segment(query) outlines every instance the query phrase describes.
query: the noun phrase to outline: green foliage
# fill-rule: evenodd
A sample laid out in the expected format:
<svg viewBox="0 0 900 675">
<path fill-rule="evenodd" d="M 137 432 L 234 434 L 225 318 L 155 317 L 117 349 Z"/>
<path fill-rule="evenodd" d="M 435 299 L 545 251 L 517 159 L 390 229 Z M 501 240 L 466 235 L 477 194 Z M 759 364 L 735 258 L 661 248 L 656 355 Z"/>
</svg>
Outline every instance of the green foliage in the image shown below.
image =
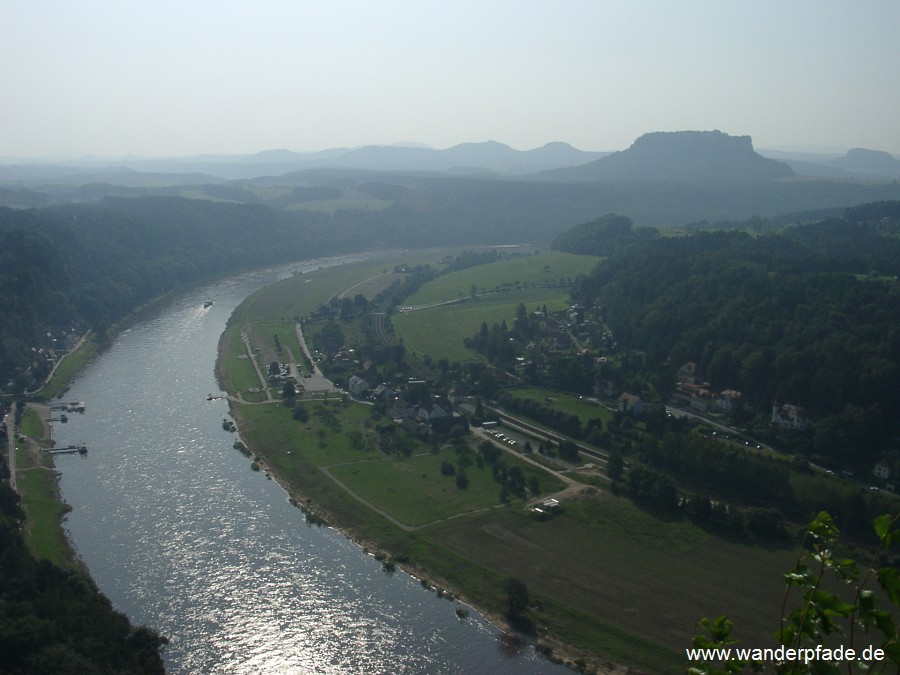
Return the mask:
<svg viewBox="0 0 900 675">
<path fill-rule="evenodd" d="M 561 458 L 571 462 L 577 461 L 579 457 L 579 450 L 577 444 L 570 440 L 564 440 L 559 443 L 558 449 Z"/>
<path fill-rule="evenodd" d="M 294 407 L 292 415 L 293 419 L 297 421 L 302 423 L 306 423 L 309 419 L 310 415 L 308 410 L 300 401 L 296 401 Z"/>
<path fill-rule="evenodd" d="M 533 420 L 547 425 L 560 432 L 578 439 L 583 439 L 586 434 L 586 428 L 582 426 L 580 418 L 576 415 L 551 407 L 531 398 L 524 398 L 511 395 L 503 394 L 498 401 L 500 406 L 507 410 L 521 414 Z"/>
<path fill-rule="evenodd" d="M 609 455 L 606 467 L 607 474 L 611 480 L 616 481 L 620 480 L 624 471 L 624 460 L 621 452 L 617 450 L 613 450 Z"/>
<path fill-rule="evenodd" d="M 607 323 L 622 348 L 643 351 L 647 370 L 667 361 L 672 367 L 694 361 L 715 390 L 739 389 L 744 402 L 767 415 L 774 401 L 801 405 L 817 418 L 818 430 L 809 449 L 831 460 L 858 465 L 876 460 L 886 441 L 900 431 L 900 390 L 895 385 L 900 369 L 900 336 L 895 327 L 900 311 L 900 288 L 895 280 L 869 276 L 872 269 L 889 276 L 900 275 L 900 238 L 880 232 L 879 224 L 832 220 L 756 237 L 742 232 L 712 232 L 677 238 L 657 238 L 638 243 L 605 260 L 578 285 L 577 297 L 603 306 Z"/>
<path fill-rule="evenodd" d="M 652 468 L 637 464 L 631 467 L 626 477 L 626 491 L 636 502 L 647 504 L 665 511 L 674 511 L 678 506 L 678 496 L 674 483 L 664 474 Z"/>
<path fill-rule="evenodd" d="M 658 231 L 652 228 L 639 228 L 634 231 L 632 221 L 626 217 L 610 213 L 594 221 L 576 226 L 556 237 L 552 244 L 552 249 L 575 254 L 605 256 L 612 255 L 632 243 L 660 236 Z"/>
<path fill-rule="evenodd" d="M 853 672 L 855 666 L 866 672 L 883 672 L 900 668 L 900 636 L 892 610 L 878 607 L 879 595 L 869 586 L 876 581 L 882 594 L 895 608 L 900 607 L 900 573 L 896 567 L 880 564 L 881 559 L 900 538 L 899 515 L 882 515 L 875 519 L 874 528 L 879 544 L 870 564 L 861 572 L 856 561 L 838 555 L 839 531 L 828 512 L 820 512 L 807 528 L 796 563 L 784 576 L 786 586 L 781 611 L 780 627 L 775 635 L 784 652 L 797 656 L 775 663 L 738 657 L 722 660 L 691 661 L 687 672 L 708 675 L 744 672 L 745 667 L 757 672 L 789 673 L 795 675 Z M 704 619 L 699 623 L 706 633 L 694 636 L 692 647 L 713 650 L 733 647 L 737 642 L 732 636 L 733 623 L 723 615 L 712 620 Z M 821 655 L 823 644 L 834 646 L 829 636 L 838 636 L 841 648 L 854 650 L 852 658 L 839 660 L 830 654 Z M 865 648 L 880 649 L 884 659 L 866 657 Z M 844 592 L 830 590 L 835 587 L 848 589 Z"/>
<path fill-rule="evenodd" d="M 314 235 L 315 217 L 292 223 L 265 206 L 250 204 L 231 204 L 166 197 L 147 197 L 134 199 L 109 198 L 98 204 L 60 206 L 21 211 L 0 208 L 0 284 L 5 291 L 0 299 L 0 314 L 5 318 L 0 327 L 0 381 L 4 382 L 29 366 L 33 358 L 30 348 L 44 346 L 47 331 L 57 332 L 75 326 L 94 329 L 101 337 L 106 329 L 139 306 L 165 294 L 205 280 L 250 268 L 335 251 L 325 238 Z"/>
<path fill-rule="evenodd" d="M 511 625 L 517 630 L 528 633 L 534 632 L 534 622 L 529 612 L 529 605 L 530 599 L 528 589 L 524 582 L 516 578 L 508 578 L 504 585 L 507 595 L 507 611 L 506 615 L 509 620 Z"/>
</svg>

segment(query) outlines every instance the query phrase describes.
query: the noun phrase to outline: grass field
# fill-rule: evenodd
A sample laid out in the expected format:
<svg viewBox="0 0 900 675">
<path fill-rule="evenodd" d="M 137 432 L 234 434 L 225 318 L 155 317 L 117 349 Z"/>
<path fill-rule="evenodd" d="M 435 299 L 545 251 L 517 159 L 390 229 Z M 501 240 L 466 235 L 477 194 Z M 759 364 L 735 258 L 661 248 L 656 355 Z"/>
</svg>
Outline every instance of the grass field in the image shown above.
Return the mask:
<svg viewBox="0 0 900 675">
<path fill-rule="evenodd" d="M 265 375 L 267 366 L 272 360 L 281 363 L 289 363 L 291 354 L 293 354 L 295 363 L 303 363 L 301 351 L 295 328 L 296 324 L 293 320 L 278 321 L 258 322 L 253 324 L 250 334 L 250 341 L 253 346 L 260 349 L 259 362 Z M 278 337 L 277 344 L 274 336 Z M 276 348 L 280 345 L 281 351 Z"/>
<path fill-rule="evenodd" d="M 58 364 L 52 378 L 35 396 L 46 399 L 51 399 L 61 396 L 74 378 L 97 353 L 98 346 L 90 333 L 83 343 L 75 350 L 63 357 Z"/>
<path fill-rule="evenodd" d="M 246 353 L 246 349 L 239 329 L 224 333 L 220 341 L 220 351 L 217 369 L 220 386 L 225 390 L 232 393 L 245 392 L 250 389 L 254 389 L 260 386 L 258 375 Z"/>
<path fill-rule="evenodd" d="M 425 285 L 405 301 L 405 305 L 411 307 L 449 301 L 461 302 L 394 314 L 391 319 L 396 335 L 411 353 L 462 362 L 480 357 L 464 347 L 463 341 L 477 333 L 483 323 L 491 325 L 505 321 L 510 324 L 520 303 L 530 312 L 545 307 L 551 311 L 564 309 L 570 305 L 570 289 L 559 280 L 574 280 L 578 274 L 585 274 L 592 270 L 600 259 L 592 256 L 580 256 L 558 252 L 543 252 L 534 255 L 508 259 L 443 275 Z M 478 295 L 471 298 L 473 287 Z"/>
<path fill-rule="evenodd" d="M 548 521 L 536 521 L 518 510 L 505 510 L 430 527 L 427 536 L 467 558 L 474 559 L 501 574 L 527 580 L 530 591 L 553 600 L 561 613 L 582 614 L 599 622 L 597 630 L 585 636 L 598 653 L 615 654 L 616 658 L 633 665 L 646 652 L 654 657 L 641 665 L 653 672 L 678 672 L 677 649 L 689 645 L 698 618 L 728 614 L 736 623 L 746 643 L 755 643 L 776 631 L 783 588 L 782 573 L 791 566 L 793 551 L 772 551 L 721 541 L 684 520 L 664 521 L 638 509 L 628 500 L 603 493 L 588 500 L 567 503 L 565 513 Z M 634 651 L 634 641 L 654 644 L 656 649 Z M 552 624 L 572 631 L 572 623 L 558 619 Z"/>
<path fill-rule="evenodd" d="M 57 565 L 64 566 L 70 561 L 71 552 L 59 522 L 68 510 L 65 504 L 56 499 L 56 476 L 52 470 L 40 467 L 17 471 L 17 483 L 27 517 L 24 531 L 26 543 L 34 556 L 39 559 L 46 559 Z"/>
<path fill-rule="evenodd" d="M 297 275 L 260 290 L 248 297 L 234 312 L 229 324 L 241 325 L 257 321 L 288 320 L 310 314 L 333 296 L 339 296 L 342 292 L 378 275 L 390 275 L 395 266 L 401 264 L 415 264 L 421 262 L 440 262 L 440 254 L 411 253 L 402 256 L 363 261 L 321 269 L 311 273 Z"/>
<path fill-rule="evenodd" d="M 421 310 L 394 314 L 391 319 L 397 338 L 402 341 L 407 351 L 422 356 L 428 353 L 433 359 L 446 358 L 451 361 L 466 361 L 481 358 L 476 353 L 465 348 L 463 341 L 474 336 L 485 322 L 490 326 L 505 320 L 509 325 L 515 316 L 515 311 L 519 304 L 525 303 L 527 309 L 532 310 L 546 305 L 550 311 L 563 309 L 569 305 L 567 289 L 539 288 L 529 288 L 522 290 L 487 295 L 459 304 L 445 305 Z"/>
<path fill-rule="evenodd" d="M 437 453 L 427 453 L 409 458 L 380 459 L 330 467 L 330 472 L 356 493 L 392 515 L 397 520 L 408 526 L 418 526 L 481 509 L 502 505 L 500 498 L 500 486 L 493 479 L 490 467 L 469 466 L 464 469 L 470 484 L 464 489 L 457 488 L 454 476 L 441 475 L 441 464 L 445 461 L 458 466 L 458 458 L 452 449 L 446 448 Z M 507 456 L 504 461 L 510 466 L 516 465 L 522 468 L 527 481 L 532 475 L 537 476 L 544 492 L 559 490 L 563 483 L 548 473 Z"/>
<path fill-rule="evenodd" d="M 43 438 L 44 428 L 35 409 L 30 406 L 26 411 L 20 426 L 20 432 L 28 437 L 30 441 L 17 443 L 16 456 L 16 480 L 26 518 L 23 532 L 27 546 L 36 558 L 49 560 L 55 564 L 66 567 L 74 565 L 71 551 L 61 525 L 61 519 L 68 510 L 67 506 L 58 499 L 56 477 L 51 458 L 37 448 L 37 440 L 47 444 L 50 440 Z"/>
<path fill-rule="evenodd" d="M 523 287 L 556 283 L 560 280 L 573 280 L 580 274 L 588 274 L 601 259 L 593 256 L 582 256 L 553 251 L 517 258 L 505 259 L 494 263 L 476 266 L 444 275 L 425 285 L 407 300 L 406 304 L 415 305 L 451 300 L 471 296 L 472 286 L 476 287 L 478 293 L 493 291 L 506 284 Z M 569 293 L 562 291 L 567 298 Z"/>
<path fill-rule="evenodd" d="M 251 336 L 251 348 L 260 348 L 260 362 L 263 366 L 272 360 L 287 361 L 286 353 L 279 355 L 274 351 L 274 334 L 278 334 L 282 347 L 290 346 L 297 361 L 302 361 L 294 329 L 294 320 L 314 312 L 318 307 L 346 289 L 364 293 L 378 287 L 378 279 L 391 279 L 394 265 L 415 260 L 408 255 L 396 258 L 366 261 L 317 270 L 313 273 L 296 275 L 252 294 L 237 308 L 229 319 L 228 326 L 220 341 L 220 352 L 217 370 L 222 388 L 233 393 L 242 392 L 259 387 L 259 379 L 249 359 L 244 358 L 246 349 L 241 337 L 241 331 L 246 329 Z M 255 398 L 244 393 L 244 399 L 250 400 Z M 431 260 L 438 260 L 436 253 Z"/>
<path fill-rule="evenodd" d="M 513 388 L 505 392 L 514 397 L 535 400 L 546 406 L 578 417 L 584 426 L 590 419 L 599 418 L 603 421 L 604 426 L 614 417 L 613 412 L 595 402 L 574 395 L 536 388 Z"/>
</svg>

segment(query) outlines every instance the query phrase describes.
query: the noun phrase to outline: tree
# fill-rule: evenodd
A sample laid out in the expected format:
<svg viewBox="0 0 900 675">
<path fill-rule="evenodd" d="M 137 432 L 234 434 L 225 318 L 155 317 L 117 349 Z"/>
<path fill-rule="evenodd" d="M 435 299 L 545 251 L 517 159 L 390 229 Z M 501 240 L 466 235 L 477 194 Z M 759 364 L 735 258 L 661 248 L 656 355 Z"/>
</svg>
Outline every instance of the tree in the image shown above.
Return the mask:
<svg viewBox="0 0 900 675">
<path fill-rule="evenodd" d="M 690 661 L 689 672 L 699 675 L 722 675 L 746 672 L 747 668 L 758 673 L 770 672 L 797 675 L 839 674 L 845 672 L 896 672 L 900 666 L 900 644 L 893 616 L 900 605 L 900 571 L 894 566 L 881 565 L 880 561 L 900 539 L 900 532 L 897 528 L 900 515 L 883 515 L 875 519 L 874 526 L 879 545 L 863 575 L 854 560 L 839 557 L 836 550 L 840 533 L 828 512 L 822 512 L 808 525 L 795 566 L 785 574 L 786 586 L 776 638 L 781 645 L 799 656 L 774 663 L 761 649 L 749 649 L 741 656 L 717 662 L 712 659 Z M 731 649 L 737 642 L 732 636 L 733 623 L 725 615 L 712 619 L 702 619 L 699 623 L 705 632 L 694 636 L 692 643 L 694 649 Z M 877 608 L 878 596 L 866 585 L 876 580 L 893 609 Z M 841 635 L 840 644 L 845 653 L 837 657 L 828 639 L 831 635 Z M 799 604 L 789 611 L 791 597 L 796 590 L 800 592 Z M 832 588 L 847 588 L 846 593 L 832 592 Z M 847 649 L 853 650 L 853 656 L 845 659 Z M 830 583 L 829 576 L 842 583 Z"/>
<path fill-rule="evenodd" d="M 288 381 L 283 384 L 282 395 L 284 400 L 287 405 L 292 405 L 296 394 L 295 383 L 292 381 Z"/>
<path fill-rule="evenodd" d="M 455 481 L 457 488 L 461 489 L 466 489 L 469 484 L 469 480 L 464 470 L 460 468 L 456 473 Z"/>
<path fill-rule="evenodd" d="M 579 450 L 577 445 L 572 441 L 567 439 L 559 443 L 559 451 L 560 457 L 568 461 L 574 462 L 578 460 L 579 456 Z"/>
<path fill-rule="evenodd" d="M 309 412 L 299 401 L 295 403 L 294 411 L 292 415 L 294 420 L 298 421 L 302 423 L 306 423 L 309 419 Z"/>
<path fill-rule="evenodd" d="M 618 481 L 622 477 L 624 470 L 624 461 L 621 451 L 615 450 L 610 453 L 607 463 L 607 474 L 611 480 Z"/>
<path fill-rule="evenodd" d="M 533 631 L 533 621 L 528 612 L 528 607 L 530 599 L 528 589 L 525 583 L 516 578 L 508 578 L 504 585 L 507 593 L 508 608 L 506 615 L 513 627 L 518 630 L 529 633 Z"/>
<path fill-rule="evenodd" d="M 477 397 L 475 403 L 474 414 L 477 419 L 484 419 L 484 409 L 483 402 L 481 397 Z"/>
</svg>

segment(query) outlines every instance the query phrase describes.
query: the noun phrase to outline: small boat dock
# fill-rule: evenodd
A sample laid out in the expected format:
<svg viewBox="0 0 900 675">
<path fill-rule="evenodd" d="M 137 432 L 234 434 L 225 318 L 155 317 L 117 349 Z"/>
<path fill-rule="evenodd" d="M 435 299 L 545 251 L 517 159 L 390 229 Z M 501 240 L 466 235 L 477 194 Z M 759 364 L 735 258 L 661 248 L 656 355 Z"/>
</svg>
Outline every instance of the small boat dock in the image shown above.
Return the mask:
<svg viewBox="0 0 900 675">
<path fill-rule="evenodd" d="M 88 447 L 84 444 L 80 444 L 78 445 L 71 445 L 63 447 L 51 449 L 48 449 L 47 452 L 52 455 L 63 454 L 73 454 L 77 452 L 82 455 L 88 455 Z"/>
</svg>

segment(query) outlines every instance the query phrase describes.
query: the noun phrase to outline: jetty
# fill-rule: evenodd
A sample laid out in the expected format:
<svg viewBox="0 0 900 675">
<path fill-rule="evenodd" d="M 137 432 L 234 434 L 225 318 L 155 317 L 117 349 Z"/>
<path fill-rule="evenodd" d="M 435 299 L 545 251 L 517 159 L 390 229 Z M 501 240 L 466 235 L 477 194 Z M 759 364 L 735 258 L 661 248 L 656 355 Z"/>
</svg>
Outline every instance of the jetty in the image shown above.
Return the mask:
<svg viewBox="0 0 900 675">
<path fill-rule="evenodd" d="M 88 449 L 85 444 L 81 444 L 77 445 L 71 445 L 63 447 L 51 449 L 48 449 L 47 452 L 52 455 L 63 454 L 72 454 L 77 452 L 82 455 L 87 455 Z"/>
</svg>

